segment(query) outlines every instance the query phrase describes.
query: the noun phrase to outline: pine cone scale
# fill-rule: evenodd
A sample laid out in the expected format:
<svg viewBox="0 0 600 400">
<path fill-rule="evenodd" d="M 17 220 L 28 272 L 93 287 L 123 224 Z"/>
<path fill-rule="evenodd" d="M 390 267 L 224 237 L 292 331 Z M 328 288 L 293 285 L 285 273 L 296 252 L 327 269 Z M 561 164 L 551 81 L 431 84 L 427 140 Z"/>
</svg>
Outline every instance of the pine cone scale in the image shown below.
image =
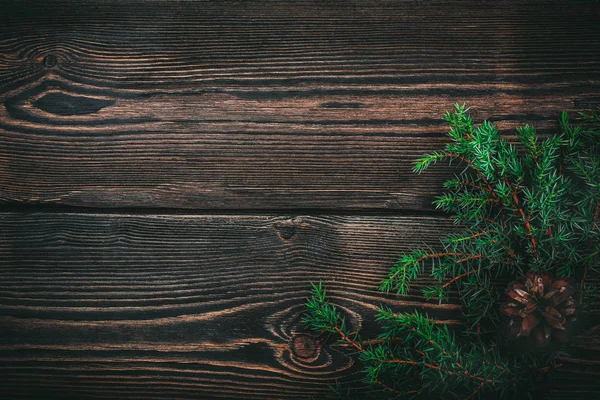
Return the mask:
<svg viewBox="0 0 600 400">
<path fill-rule="evenodd" d="M 509 291 L 507 294 L 516 301 L 525 305 L 529 304 L 530 300 L 531 300 L 526 292 L 518 288 L 514 288 L 514 289 Z"/>
<path fill-rule="evenodd" d="M 536 315 L 536 314 L 528 314 L 522 319 L 521 330 L 518 336 L 528 336 L 531 331 L 538 325 L 541 319 L 541 318 Z"/>
</svg>

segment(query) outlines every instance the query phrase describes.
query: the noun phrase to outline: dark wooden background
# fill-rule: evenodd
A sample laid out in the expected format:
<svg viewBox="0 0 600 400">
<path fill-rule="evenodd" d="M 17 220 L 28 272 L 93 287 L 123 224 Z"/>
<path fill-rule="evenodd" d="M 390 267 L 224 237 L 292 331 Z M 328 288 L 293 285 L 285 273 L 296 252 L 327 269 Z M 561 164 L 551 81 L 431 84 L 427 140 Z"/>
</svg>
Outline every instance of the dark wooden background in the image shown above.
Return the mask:
<svg viewBox="0 0 600 400">
<path fill-rule="evenodd" d="M 372 316 L 377 305 L 384 303 L 400 311 L 418 309 L 451 324 L 460 324 L 459 300 L 442 306 L 424 300 L 419 290 L 428 280 L 423 278 L 409 297 L 382 296 L 376 289 L 388 267 L 402 251 L 425 244 L 433 245 L 452 228 L 452 221 L 432 209 L 431 202 L 452 170 L 441 166 L 419 177 L 410 172 L 415 158 L 446 143 L 441 115 L 456 102 L 468 102 L 476 119 L 491 119 L 507 134 L 519 124 L 534 123 L 542 133 L 556 129 L 560 110 L 576 111 L 589 104 L 600 104 L 600 1 L 420 1 L 365 0 L 147 1 L 43 1 L 39 2 L 0 1 L 0 398 L 241 399 L 318 399 L 330 396 L 327 384 L 360 380 L 359 367 L 338 348 L 317 345 L 312 355 L 291 350 L 310 280 L 324 280 L 334 301 L 349 314 L 352 327 L 374 331 Z M 600 302 L 596 304 L 545 398 L 595 398 L 600 388 Z"/>
</svg>

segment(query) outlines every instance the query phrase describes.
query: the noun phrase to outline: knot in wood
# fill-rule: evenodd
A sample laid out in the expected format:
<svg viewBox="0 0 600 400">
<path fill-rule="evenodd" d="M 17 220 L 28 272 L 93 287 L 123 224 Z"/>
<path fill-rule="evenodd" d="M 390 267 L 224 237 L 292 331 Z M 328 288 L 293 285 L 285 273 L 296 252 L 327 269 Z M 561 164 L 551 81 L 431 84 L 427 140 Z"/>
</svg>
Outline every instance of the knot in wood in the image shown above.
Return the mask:
<svg viewBox="0 0 600 400">
<path fill-rule="evenodd" d="M 318 354 L 319 348 L 319 342 L 315 338 L 310 335 L 306 334 L 298 334 L 293 337 L 291 343 L 291 347 L 292 351 L 297 357 L 302 358 L 310 358 L 314 357 Z"/>
<path fill-rule="evenodd" d="M 55 55 L 50 54 L 50 55 L 45 56 L 42 61 L 43 66 L 49 68 L 55 67 L 58 63 L 58 59 L 57 58 Z"/>
<path fill-rule="evenodd" d="M 291 221 L 286 221 L 286 222 L 275 225 L 275 228 L 279 237 L 284 240 L 288 240 L 292 238 L 295 234 L 296 232 L 296 228 L 295 224 Z"/>
<path fill-rule="evenodd" d="M 296 227 L 293 225 L 288 225 L 286 226 L 282 226 L 278 227 L 278 231 L 280 236 L 284 239 L 289 239 L 294 235 L 296 231 Z"/>
</svg>

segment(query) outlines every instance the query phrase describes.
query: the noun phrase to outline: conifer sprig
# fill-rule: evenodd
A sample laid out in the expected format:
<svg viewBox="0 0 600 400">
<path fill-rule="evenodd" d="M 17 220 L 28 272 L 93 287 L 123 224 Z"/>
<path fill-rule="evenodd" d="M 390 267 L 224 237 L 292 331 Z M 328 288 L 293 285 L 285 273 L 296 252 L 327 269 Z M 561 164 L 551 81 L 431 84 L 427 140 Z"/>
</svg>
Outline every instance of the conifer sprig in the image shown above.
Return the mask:
<svg viewBox="0 0 600 400">
<path fill-rule="evenodd" d="M 446 300 L 454 288 L 462 301 L 466 328 L 457 334 L 419 312 L 398 313 L 381 306 L 376 317 L 383 331 L 376 339 L 363 342 L 357 334 L 349 331 L 342 313 L 328 301 L 323 285 L 313 285 L 304 322 L 314 330 L 328 332 L 357 354 L 364 367 L 368 381 L 377 385 L 392 396 L 416 397 L 434 394 L 466 399 L 481 398 L 492 392 L 501 397 L 535 381 L 536 377 L 555 368 L 557 352 L 511 354 L 499 350 L 505 343 L 499 310 L 503 293 L 494 283 L 500 277 L 513 279 L 522 277 L 527 270 L 545 271 L 578 282 L 579 298 L 584 305 L 597 298 L 598 289 L 588 283 L 590 276 L 600 274 L 600 130 L 594 126 L 600 122 L 597 111 L 581 114 L 586 126 L 572 126 L 565 112 L 560 117 L 560 133 L 542 138 L 529 124 L 517 129 L 515 141 L 503 137 L 494 125 L 486 121 L 476 127 L 465 105 L 455 105 L 454 111 L 443 115 L 449 126 L 449 142 L 444 149 L 425 156 L 417 161 L 413 171 L 419 173 L 444 160 L 465 167 L 443 185 L 447 191 L 435 200 L 436 207 L 450 214 L 463 231 L 443 238 L 438 249 L 415 249 L 400 256 L 380 285 L 381 291 L 407 295 L 412 282 L 427 272 L 437 283 L 422 290 L 426 299 Z"/>
<path fill-rule="evenodd" d="M 368 381 L 383 387 L 386 391 L 397 394 L 413 395 L 438 392 L 442 386 L 451 383 L 464 386 L 464 393 L 484 392 L 504 382 L 511 372 L 508 366 L 499 358 L 497 353 L 481 348 L 473 349 L 468 352 L 462 351 L 447 326 L 437 326 L 435 321 L 420 313 L 406 314 L 395 314 L 391 309 L 381 306 L 376 318 L 385 331 L 372 343 L 363 343 L 357 335 L 351 334 L 336 307 L 327 301 L 325 290 L 320 282 L 318 285 L 312 284 L 311 296 L 307 301 L 308 312 L 302 322 L 315 330 L 328 332 L 336 335 L 340 343 L 349 345 L 351 349 L 359 354 L 359 358 L 365 367 Z M 389 377 L 400 374 L 405 377 L 405 382 L 394 382 Z M 419 387 L 407 387 L 406 381 L 421 382 Z"/>
<path fill-rule="evenodd" d="M 428 269 L 440 284 L 423 290 L 425 297 L 443 300 L 447 297 L 448 282 L 456 283 L 460 288 L 469 282 L 462 278 L 471 277 L 481 281 L 487 274 L 493 277 L 507 272 L 517 274 L 528 268 L 550 270 L 562 276 L 578 275 L 584 281 L 591 264 L 598 264 L 597 253 L 588 250 L 598 248 L 598 217 L 600 213 L 600 154 L 597 140 L 600 136 L 594 129 L 571 126 L 566 113 L 561 116 L 561 132 L 543 140 L 539 138 L 534 127 L 527 125 L 517 130 L 516 137 L 521 144 L 520 149 L 501 136 L 496 128 L 488 121 L 476 127 L 465 105 L 455 105 L 455 112 L 447 112 L 443 118 L 450 124 L 449 134 L 451 141 L 444 150 L 432 153 L 418 160 L 413 170 L 420 173 L 441 160 L 457 161 L 465 165 L 465 169 L 444 184 L 449 191 L 437 198 L 436 207 L 453 215 L 455 221 L 468 229 L 461 236 L 442 241 L 442 248 L 434 251 L 415 250 L 400 257 L 380 287 L 384 291 L 407 295 L 411 282 Z"/>
</svg>

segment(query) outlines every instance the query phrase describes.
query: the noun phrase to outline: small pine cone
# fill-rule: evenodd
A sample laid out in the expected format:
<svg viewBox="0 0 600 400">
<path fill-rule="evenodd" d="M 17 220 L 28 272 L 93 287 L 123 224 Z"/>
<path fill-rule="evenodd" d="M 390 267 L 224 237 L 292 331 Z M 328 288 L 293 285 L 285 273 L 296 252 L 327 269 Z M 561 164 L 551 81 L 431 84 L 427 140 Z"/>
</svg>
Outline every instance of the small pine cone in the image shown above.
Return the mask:
<svg viewBox="0 0 600 400">
<path fill-rule="evenodd" d="M 568 341 L 567 329 L 571 322 L 575 320 L 576 303 L 573 297 L 574 289 L 567 281 L 551 274 L 539 271 L 529 271 L 525 277 L 515 280 L 509 284 L 506 293 L 509 298 L 507 302 L 502 305 L 501 311 L 510 317 L 509 326 L 509 335 L 515 337 L 528 337 L 529 346 L 538 349 L 547 347 L 554 340 L 561 342 Z"/>
</svg>

